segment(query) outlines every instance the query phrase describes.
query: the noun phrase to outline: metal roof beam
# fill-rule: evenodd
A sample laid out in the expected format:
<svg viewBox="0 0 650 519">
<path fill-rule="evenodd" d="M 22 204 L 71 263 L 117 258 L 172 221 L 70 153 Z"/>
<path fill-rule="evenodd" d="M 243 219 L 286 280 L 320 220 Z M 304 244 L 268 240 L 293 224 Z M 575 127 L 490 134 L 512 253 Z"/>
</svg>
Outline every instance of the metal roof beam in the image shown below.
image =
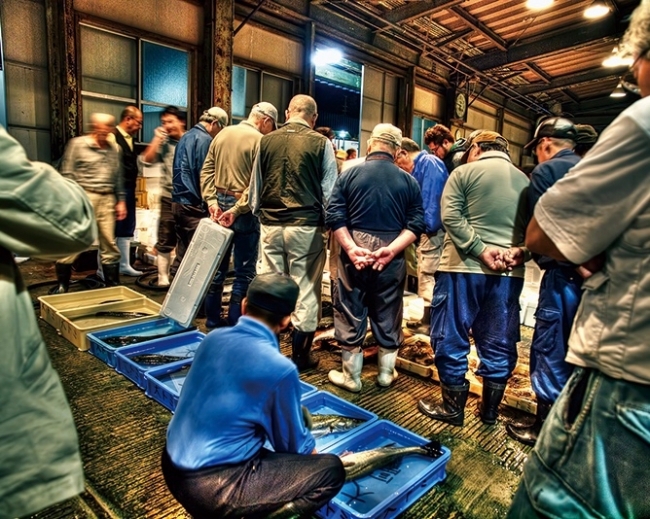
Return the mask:
<svg viewBox="0 0 650 519">
<path fill-rule="evenodd" d="M 574 27 L 551 33 L 540 39 L 526 40 L 509 48 L 468 59 L 467 64 L 482 71 L 511 65 L 533 60 L 542 56 L 578 48 L 606 39 L 615 40 L 623 34 L 624 28 L 620 25 L 610 16 L 601 21 L 584 23 Z"/>
<path fill-rule="evenodd" d="M 457 16 L 467 25 L 478 32 L 497 46 L 502 51 L 506 51 L 507 47 L 507 42 L 483 23 L 463 9 L 454 5 L 449 10 Z"/>
<path fill-rule="evenodd" d="M 400 7 L 391 10 L 386 13 L 384 17 L 386 21 L 397 24 L 406 22 L 447 9 L 452 6 L 462 3 L 465 0 L 430 0 L 422 1 L 412 2 Z"/>
<path fill-rule="evenodd" d="M 537 85 L 525 85 L 516 88 L 521 93 L 525 95 L 564 89 L 563 88 L 619 76 L 621 72 L 626 68 L 617 68 L 613 69 L 609 68 L 597 68 L 584 72 L 558 77 L 547 84 Z"/>
</svg>

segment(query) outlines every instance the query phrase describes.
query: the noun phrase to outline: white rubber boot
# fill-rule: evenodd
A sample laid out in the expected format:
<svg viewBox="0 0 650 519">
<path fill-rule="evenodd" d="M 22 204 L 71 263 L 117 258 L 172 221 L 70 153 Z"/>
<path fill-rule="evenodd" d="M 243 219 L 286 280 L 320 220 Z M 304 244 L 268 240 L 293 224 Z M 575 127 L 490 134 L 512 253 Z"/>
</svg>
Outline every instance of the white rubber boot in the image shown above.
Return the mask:
<svg viewBox="0 0 650 519">
<path fill-rule="evenodd" d="M 164 287 L 170 285 L 170 281 L 169 279 L 170 273 L 171 257 L 171 253 L 162 253 L 158 252 L 157 256 L 158 278 L 158 286 Z"/>
<path fill-rule="evenodd" d="M 378 361 L 379 373 L 377 379 L 378 384 L 383 387 L 389 387 L 394 380 L 398 377 L 398 373 L 395 369 L 395 366 L 398 353 L 398 348 L 392 349 L 386 349 L 379 346 L 378 355 Z"/>
<path fill-rule="evenodd" d="M 363 355 L 361 347 L 358 347 L 351 350 L 342 349 L 342 371 L 331 370 L 328 375 L 329 380 L 335 385 L 349 391 L 357 393 L 361 391 L 362 386 L 360 376 L 363 364 Z"/>
<path fill-rule="evenodd" d="M 142 271 L 134 270 L 130 264 L 130 246 L 131 240 L 130 238 L 118 237 L 116 241 L 118 247 L 120 251 L 120 258 L 119 273 L 123 275 L 132 276 L 138 276 L 142 275 Z"/>
</svg>

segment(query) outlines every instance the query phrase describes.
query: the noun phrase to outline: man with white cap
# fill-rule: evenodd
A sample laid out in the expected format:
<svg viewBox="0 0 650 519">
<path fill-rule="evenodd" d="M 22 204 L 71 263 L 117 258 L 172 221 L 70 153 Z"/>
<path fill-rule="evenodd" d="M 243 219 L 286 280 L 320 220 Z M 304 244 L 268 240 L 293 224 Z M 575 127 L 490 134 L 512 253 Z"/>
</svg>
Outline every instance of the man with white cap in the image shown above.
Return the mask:
<svg viewBox="0 0 650 519">
<path fill-rule="evenodd" d="M 201 189 L 201 170 L 211 142 L 228 123 L 228 115 L 224 110 L 218 107 L 213 107 L 203 112 L 197 124 L 182 136 L 179 142 L 174 156 L 172 200 L 172 211 L 174 218 L 177 238 L 175 263 L 171 270 L 173 274 L 183 258 L 201 219 L 208 216 L 207 208 L 202 198 Z"/>
<path fill-rule="evenodd" d="M 311 354 L 311 347 L 320 316 L 322 279 L 326 256 L 325 209 L 338 173 L 332 143 L 327 137 L 313 130 L 318 116 L 316 102 L 312 97 L 300 94 L 292 98 L 286 111 L 286 123 L 276 131 L 262 137 L 259 152 L 254 165 L 250 188 L 250 204 L 253 214 L 259 216 L 261 225 L 261 243 L 257 274 L 276 270 L 290 275 L 301 287 L 297 307 L 293 314 L 292 358 L 300 370 L 315 368 L 318 362 Z"/>
<path fill-rule="evenodd" d="M 205 299 L 206 325 L 208 329 L 226 325 L 234 326 L 241 314 L 241 302 L 255 274 L 259 241 L 259 220 L 251 212 L 248 204 L 249 194 L 249 187 L 253 164 L 259 150 L 259 143 L 262 137 L 277 128 L 278 110 L 269 102 L 260 102 L 252 107 L 248 119 L 236 125 L 225 128 L 214 138 L 210 146 L 201 171 L 201 193 L 212 219 L 234 231 L 233 240 L 223 259 Z M 235 277 L 230 298 L 227 322 L 221 319 L 221 309 L 224 284 L 232 253 L 234 255 Z"/>
<path fill-rule="evenodd" d="M 431 343 L 441 384 L 442 402 L 438 403 L 427 399 L 419 400 L 418 407 L 422 413 L 434 419 L 459 426 L 464 424 L 464 410 L 469 391 L 469 383 L 466 378 L 470 349 L 469 332 L 471 328 L 480 363 L 476 374 L 483 378 L 483 393 L 480 408 L 481 421 L 490 425 L 496 423 L 498 409 L 508 380 L 516 364 L 517 356 L 516 345 L 520 338 L 519 319 L 519 298 L 523 285 L 524 270 L 521 264 L 528 254 L 522 249 L 527 215 L 525 193 L 530 181 L 509 160 L 507 140 L 494 131 L 483 131 L 474 138 L 465 158 L 467 163 L 456 168 L 445 185 L 441 201 L 443 223 L 446 233 L 432 301 L 431 328 Z M 505 257 L 511 262 L 510 270 L 506 270 Z"/>
<path fill-rule="evenodd" d="M 342 247 L 339 257 L 330 259 L 338 262 L 338 289 L 339 297 L 334 306 L 335 337 L 342 348 L 342 371 L 330 371 L 329 379 L 333 384 L 353 392 L 361 391 L 360 375 L 363 363 L 362 345 L 364 341 L 369 319 L 372 332 L 379 345 L 378 357 L 379 373 L 377 381 L 380 386 L 388 387 L 398 375 L 394 369 L 399 346 L 403 340 L 402 323 L 404 286 L 406 277 L 406 264 L 403 251 L 425 231 L 424 216 L 420 187 L 414 178 L 393 163 L 402 142 L 402 131 L 390 124 L 379 124 L 374 129 L 368 141 L 368 152 L 365 162 L 346 171 L 338 178 L 327 211 L 326 223 Z"/>
</svg>

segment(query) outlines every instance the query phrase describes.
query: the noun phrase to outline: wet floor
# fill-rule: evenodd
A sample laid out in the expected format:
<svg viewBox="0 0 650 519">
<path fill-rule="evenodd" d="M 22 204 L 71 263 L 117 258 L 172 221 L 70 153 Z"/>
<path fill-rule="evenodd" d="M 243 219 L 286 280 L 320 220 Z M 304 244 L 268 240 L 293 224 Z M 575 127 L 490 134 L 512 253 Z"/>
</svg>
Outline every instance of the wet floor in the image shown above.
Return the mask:
<svg viewBox="0 0 650 519">
<path fill-rule="evenodd" d="M 167 490 L 158 463 L 171 413 L 148 397 L 127 379 L 87 352 L 80 352 L 45 322 L 39 321 L 54 366 L 59 373 L 72 408 L 78 430 L 86 479 L 86 493 L 32 516 L 39 519 L 87 518 L 189 518 Z M 508 438 L 505 431 L 505 422 L 522 415 L 502 405 L 503 415 L 495 426 L 484 425 L 478 417 L 477 398 L 470 395 L 466 411 L 464 428 L 459 428 L 434 421 L 420 414 L 416 407 L 418 399 L 429 396 L 440 398 L 440 386 L 432 381 L 402 372 L 391 388 L 383 389 L 374 384 L 377 373 L 376 356 L 366 358 L 362 376 L 363 388 L 360 394 L 349 393 L 327 382 L 327 371 L 340 367 L 340 355 L 338 350 L 324 347 L 315 351 L 321 362 L 318 368 L 301 376 L 305 381 L 339 396 L 422 436 L 438 439 L 452 451 L 445 481 L 437 485 L 399 517 L 410 519 L 437 518 L 494 519 L 504 517 L 519 481 L 523 464 L 530 449 Z M 52 264 L 28 261 L 20 266 L 27 285 L 55 277 Z M 134 278 L 123 278 L 123 284 L 141 292 L 161 304 L 166 293 L 134 286 Z M 34 297 L 46 294 L 47 286 L 31 290 Z M 282 343 L 283 354 L 291 353 L 287 340 Z M 197 319 L 196 323 L 204 331 L 204 320 Z"/>
</svg>

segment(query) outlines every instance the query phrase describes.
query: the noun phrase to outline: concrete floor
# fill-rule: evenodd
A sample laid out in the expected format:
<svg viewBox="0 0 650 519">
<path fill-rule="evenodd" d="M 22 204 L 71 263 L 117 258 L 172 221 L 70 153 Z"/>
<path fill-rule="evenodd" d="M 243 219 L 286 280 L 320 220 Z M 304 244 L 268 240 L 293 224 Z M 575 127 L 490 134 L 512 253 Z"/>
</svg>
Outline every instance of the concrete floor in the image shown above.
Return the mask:
<svg viewBox="0 0 650 519">
<path fill-rule="evenodd" d="M 80 496 L 49 508 L 33 516 L 40 519 L 87 518 L 189 518 L 168 492 L 159 467 L 159 458 L 171 414 L 128 380 L 88 353 L 80 352 L 45 322 L 40 321 L 41 330 L 48 346 L 53 364 L 61 378 L 72 408 L 78 430 L 86 479 L 86 491 Z M 377 372 L 375 357 L 367 358 L 363 373 L 363 391 L 356 395 L 337 388 L 327 381 L 327 372 L 340 364 L 339 351 L 317 350 L 321 366 L 302 377 L 305 381 L 348 400 L 425 437 L 437 438 L 453 452 L 447 468 L 447 479 L 427 493 L 401 517 L 408 519 L 438 518 L 493 519 L 505 517 L 510 502 L 519 481 L 523 464 L 530 449 L 508 438 L 505 431 L 506 421 L 523 414 L 502 406 L 503 416 L 495 426 L 484 425 L 478 418 L 477 398 L 471 396 L 466 409 L 465 427 L 459 428 L 437 422 L 423 416 L 416 409 L 417 400 L 426 396 L 440 397 L 440 386 L 432 381 L 402 373 L 390 389 L 380 389 L 374 382 Z M 28 261 L 20 266 L 27 284 L 55 278 L 52 265 Z M 134 278 L 123 278 L 123 284 L 140 291 L 157 302 L 162 302 L 166 293 L 135 287 Z M 47 287 L 32 290 L 33 297 L 46 294 Z M 204 329 L 204 320 L 196 319 L 199 328 Z M 281 349 L 287 354 L 290 349 L 286 342 Z"/>
</svg>

